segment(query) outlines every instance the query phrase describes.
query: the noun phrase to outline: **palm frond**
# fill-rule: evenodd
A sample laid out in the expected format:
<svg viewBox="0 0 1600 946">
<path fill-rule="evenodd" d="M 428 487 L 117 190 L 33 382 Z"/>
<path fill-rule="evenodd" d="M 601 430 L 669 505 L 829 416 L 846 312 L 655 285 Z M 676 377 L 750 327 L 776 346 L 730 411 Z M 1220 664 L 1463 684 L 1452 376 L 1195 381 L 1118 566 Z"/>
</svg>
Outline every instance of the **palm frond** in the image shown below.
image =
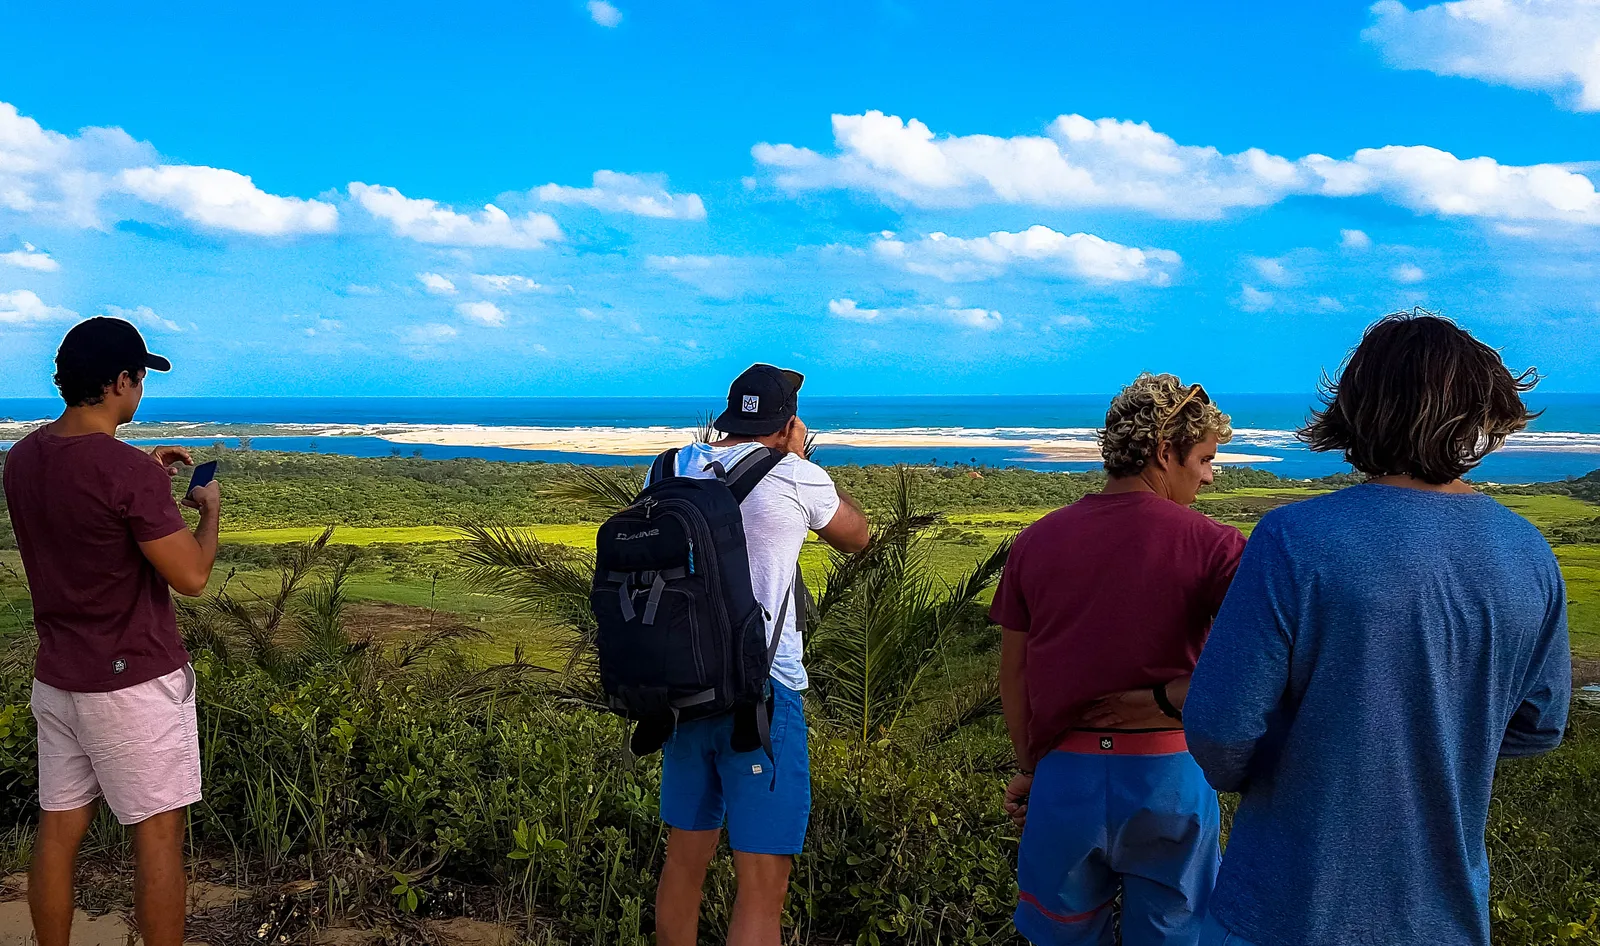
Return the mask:
<svg viewBox="0 0 1600 946">
<path fill-rule="evenodd" d="M 405 669 L 419 665 L 443 652 L 453 652 L 457 644 L 467 640 L 484 639 L 489 635 L 482 628 L 452 619 L 447 619 L 430 625 L 419 634 L 407 640 L 397 648 L 393 658 L 393 665 L 398 669 Z"/>
<path fill-rule="evenodd" d="M 586 507 L 596 514 L 608 516 L 631 504 L 644 486 L 644 472 L 638 467 L 605 467 L 571 466 L 571 475 L 540 491 L 541 495 Z"/>
<path fill-rule="evenodd" d="M 547 618 L 552 639 L 566 652 L 564 674 L 572 685 L 589 687 L 594 681 L 594 620 L 589 601 L 595 566 L 593 556 L 565 546 L 545 544 L 526 534 L 504 526 L 470 524 L 461 528 L 468 540 L 461 557 L 468 567 L 465 577 L 470 586 L 506 598 L 514 609 Z"/>
<path fill-rule="evenodd" d="M 698 417 L 696 435 L 696 442 L 704 444 L 712 443 L 719 438 L 719 434 L 714 425 L 715 415 L 708 412 Z"/>
<path fill-rule="evenodd" d="M 344 556 L 337 562 L 331 575 L 302 595 L 293 620 L 297 658 L 305 662 L 319 664 L 345 664 L 370 645 L 370 639 L 353 639 L 349 634 L 343 617 L 347 601 L 344 588 L 356 555 L 352 553 Z"/>
</svg>

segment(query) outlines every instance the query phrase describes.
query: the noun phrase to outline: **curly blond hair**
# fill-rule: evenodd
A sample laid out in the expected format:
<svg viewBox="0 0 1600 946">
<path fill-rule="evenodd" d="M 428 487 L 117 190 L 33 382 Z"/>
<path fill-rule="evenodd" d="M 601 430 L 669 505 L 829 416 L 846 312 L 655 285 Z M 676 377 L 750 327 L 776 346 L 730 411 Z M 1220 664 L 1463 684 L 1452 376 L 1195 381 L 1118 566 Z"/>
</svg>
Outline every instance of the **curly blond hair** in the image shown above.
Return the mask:
<svg viewBox="0 0 1600 946">
<path fill-rule="evenodd" d="M 1113 399 L 1107 411 L 1105 427 L 1097 433 L 1106 471 L 1113 476 L 1137 476 L 1155 455 L 1162 441 L 1172 442 L 1180 458 L 1185 459 L 1196 444 L 1214 434 L 1220 444 L 1232 439 L 1231 418 L 1217 408 L 1199 385 L 1186 385 L 1172 374 L 1152 374 L 1147 372 L 1140 375 Z"/>
</svg>

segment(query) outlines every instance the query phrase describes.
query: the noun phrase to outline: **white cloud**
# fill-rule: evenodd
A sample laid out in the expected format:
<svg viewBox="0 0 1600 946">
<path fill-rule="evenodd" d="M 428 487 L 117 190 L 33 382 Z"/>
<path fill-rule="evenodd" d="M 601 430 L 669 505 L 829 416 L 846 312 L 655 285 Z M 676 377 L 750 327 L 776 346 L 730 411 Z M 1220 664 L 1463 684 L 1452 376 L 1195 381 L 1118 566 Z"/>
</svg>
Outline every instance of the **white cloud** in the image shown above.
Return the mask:
<svg viewBox="0 0 1600 946">
<path fill-rule="evenodd" d="M 1557 165 L 1507 166 L 1487 157 L 1464 159 L 1428 146 L 1388 146 L 1357 151 L 1349 162 L 1330 162 L 1322 192 L 1334 196 L 1377 193 L 1416 212 L 1504 220 L 1541 220 L 1600 225 L 1600 196 L 1590 178 Z"/>
<path fill-rule="evenodd" d="M 946 308 L 943 314 L 960 324 L 988 331 L 1000 327 L 1003 320 L 1000 312 L 979 307 L 967 307 L 965 308 Z"/>
<path fill-rule="evenodd" d="M 338 211 L 326 202 L 269 194 L 256 187 L 247 176 L 227 169 L 163 163 L 150 143 L 137 141 L 119 128 L 93 127 L 80 130 L 75 137 L 46 129 L 8 103 L 0 102 L 0 209 L 79 227 L 104 228 L 106 214 L 120 220 L 135 212 L 135 205 L 123 195 L 178 212 L 183 218 L 210 228 L 260 235 L 286 235 L 334 230 Z"/>
<path fill-rule="evenodd" d="M 1256 270 L 1260 278 L 1274 286 L 1283 287 L 1291 286 L 1298 281 L 1296 276 L 1286 268 L 1280 259 L 1252 257 L 1247 260 Z"/>
<path fill-rule="evenodd" d="M 551 183 L 535 188 L 534 193 L 540 200 L 554 203 L 587 205 L 603 211 L 628 213 L 651 218 L 687 220 L 703 220 L 707 215 L 701 198 L 694 193 L 676 194 L 669 192 L 665 175 L 636 175 L 602 170 L 594 173 L 592 188 L 569 187 Z"/>
<path fill-rule="evenodd" d="M 1316 297 L 1315 302 L 1318 308 L 1327 311 L 1344 311 L 1344 305 L 1335 298 L 1324 295 Z"/>
<path fill-rule="evenodd" d="M 1260 312 L 1271 308 L 1275 300 L 1273 293 L 1259 290 L 1249 285 L 1244 285 L 1238 303 L 1241 309 L 1248 312 Z"/>
<path fill-rule="evenodd" d="M 620 24 L 622 17 L 621 11 L 607 0 L 589 0 L 587 8 L 591 18 L 596 24 L 609 28 L 613 28 Z"/>
<path fill-rule="evenodd" d="M 1294 185 L 1299 175 L 1294 163 L 1256 149 L 1228 156 L 1211 147 L 1183 146 L 1144 123 L 1063 115 L 1049 125 L 1045 135 L 1004 138 L 988 135 L 937 137 L 923 122 L 872 111 L 862 115 L 833 115 L 832 122 L 838 154 L 830 157 L 789 145 L 757 144 L 752 153 L 758 162 L 775 170 L 777 185 L 788 190 L 840 187 L 866 190 L 921 206 L 964 206 L 993 202 L 1056 207 L 1089 206 L 1126 207 L 1178 217 L 1216 217 L 1230 207 L 1272 204 Z"/>
<path fill-rule="evenodd" d="M 473 215 L 459 213 L 430 199 L 408 198 L 395 188 L 352 182 L 348 188 L 351 196 L 370 214 L 389 223 L 395 235 L 430 244 L 454 246 L 474 246 L 516 249 L 538 249 L 551 242 L 563 239 L 562 231 L 554 219 L 547 214 L 531 212 L 519 218 L 513 218 L 491 203 Z"/>
<path fill-rule="evenodd" d="M 1600 225 L 1600 199 L 1590 178 L 1558 165 L 1507 166 L 1485 156 L 1466 159 L 1423 145 L 1360 149 L 1345 161 L 1315 154 L 1292 160 L 1254 148 L 1228 155 L 1208 146 L 1182 145 L 1144 123 L 1063 115 L 1049 125 L 1044 135 L 1003 137 L 980 135 L 939 137 L 922 122 L 874 112 L 832 116 L 837 154 L 827 155 L 786 144 L 757 144 L 751 152 L 779 187 L 791 192 L 834 187 L 869 192 L 885 199 L 925 207 L 956 207 L 995 203 L 1056 207 L 1109 207 L 1138 210 L 1175 218 L 1216 218 L 1233 208 L 1269 205 L 1297 193 L 1335 197 L 1379 195 L 1419 213 L 1518 220 L 1547 220 Z"/>
<path fill-rule="evenodd" d="M 60 320 L 76 319 L 77 313 L 69 309 L 45 304 L 35 293 L 29 290 L 16 290 L 8 292 L 0 292 L 0 324 L 26 324 Z"/>
<path fill-rule="evenodd" d="M 378 287 L 367 285 L 354 283 L 347 286 L 345 290 L 347 295 L 368 296 L 380 295 L 381 291 Z"/>
<path fill-rule="evenodd" d="M 1341 247 L 1348 250 L 1357 251 L 1365 251 L 1371 247 L 1372 241 L 1368 234 L 1358 229 L 1342 229 L 1340 233 L 1341 237 Z"/>
<path fill-rule="evenodd" d="M 1405 284 L 1413 284 L 1423 281 L 1426 277 L 1424 271 L 1419 267 L 1409 262 L 1395 266 L 1390 274 L 1395 281 Z"/>
<path fill-rule="evenodd" d="M 105 315 L 131 322 L 147 330 L 158 330 L 177 333 L 184 331 L 184 326 L 155 312 L 148 306 L 142 305 L 133 309 L 129 309 L 114 305 L 105 305 L 104 309 Z"/>
<path fill-rule="evenodd" d="M 859 321 L 872 321 L 878 319 L 881 310 L 860 308 L 855 300 L 847 298 L 829 300 L 827 306 L 829 313 L 837 317 Z"/>
<path fill-rule="evenodd" d="M 481 290 L 487 292 L 516 293 L 537 291 L 542 288 L 541 284 L 525 276 L 519 275 L 474 274 L 471 278 L 476 286 Z"/>
<path fill-rule="evenodd" d="M 1411 10 L 1396 0 L 1384 0 L 1370 7 L 1375 21 L 1362 35 L 1381 49 L 1388 63 L 1399 68 L 1427 70 L 1441 75 L 1471 78 L 1521 89 L 1552 92 L 1573 111 L 1600 111 L 1600 3 L 1593 0 L 1457 0 Z"/>
<path fill-rule="evenodd" d="M 24 243 L 21 249 L 0 254 L 0 261 L 11 266 L 45 272 L 54 272 L 59 270 L 59 263 L 46 253 L 37 249 L 33 244 Z"/>
<path fill-rule="evenodd" d="M 441 343 L 456 337 L 459 333 L 457 329 L 450 325 L 438 323 L 431 323 L 413 327 L 404 334 L 404 340 L 413 345 L 428 345 Z"/>
<path fill-rule="evenodd" d="M 13 104 L 0 102 L 0 209 L 80 227 L 103 227 L 99 204 L 116 173 L 125 168 L 154 162 L 158 159 L 154 148 L 117 128 L 83 128 L 75 137 L 44 129 L 35 120 L 21 115 Z"/>
<path fill-rule="evenodd" d="M 506 314 L 492 302 L 484 301 L 475 302 L 464 302 L 457 305 L 456 310 L 461 316 L 478 323 L 488 326 L 501 326 L 505 324 Z"/>
<path fill-rule="evenodd" d="M 440 274 L 432 272 L 420 272 L 416 277 L 427 292 L 435 294 L 452 294 L 456 293 L 456 287 L 450 279 Z"/>
<path fill-rule="evenodd" d="M 1112 242 L 1088 233 L 1064 234 L 1039 224 L 1020 232 L 995 231 L 987 236 L 965 239 L 936 232 L 912 243 L 900 241 L 891 234 L 883 234 L 872 246 L 877 255 L 911 272 L 934 276 L 948 282 L 979 280 L 998 276 L 1015 264 L 1032 264 L 1065 275 L 1096 281 L 1117 282 L 1145 282 L 1164 286 L 1171 282 L 1170 270 L 1181 264 L 1177 253 L 1163 249 L 1141 249 Z"/>
<path fill-rule="evenodd" d="M 826 306 L 831 315 L 849 320 L 874 323 L 891 318 L 930 321 L 946 321 L 960 326 L 988 331 L 999 328 L 1004 322 L 1000 312 L 979 307 L 966 307 L 955 297 L 949 297 L 941 304 L 929 304 L 889 309 L 868 309 L 860 307 L 856 301 L 848 298 L 831 299 Z"/>
<path fill-rule="evenodd" d="M 330 232 L 336 228 L 338 214 L 333 205 L 320 201 L 274 195 L 258 189 L 249 177 L 230 170 L 201 166 L 178 165 L 126 169 L 117 177 L 117 187 L 149 203 L 176 211 L 186 219 L 212 228 L 266 236 Z"/>
</svg>

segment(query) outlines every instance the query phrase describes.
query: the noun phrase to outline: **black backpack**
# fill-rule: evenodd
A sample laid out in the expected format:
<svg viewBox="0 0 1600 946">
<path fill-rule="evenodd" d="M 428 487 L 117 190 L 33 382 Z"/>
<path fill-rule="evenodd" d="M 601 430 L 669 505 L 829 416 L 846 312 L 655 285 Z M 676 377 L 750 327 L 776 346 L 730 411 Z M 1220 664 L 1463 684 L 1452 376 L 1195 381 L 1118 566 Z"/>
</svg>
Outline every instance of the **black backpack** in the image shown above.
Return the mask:
<svg viewBox="0 0 1600 946">
<path fill-rule="evenodd" d="M 759 745 L 770 753 L 770 671 L 794 589 L 783 599 L 770 643 L 767 634 L 769 616 L 753 594 L 740 504 L 783 457 L 782 451 L 757 447 L 728 469 L 712 463 L 713 478 L 678 476 L 676 448 L 659 455 L 652 466 L 648 485 L 628 507 L 609 518 L 598 532 L 591 606 L 597 621 L 597 644 L 601 682 L 611 710 L 637 722 L 631 743 L 635 755 L 646 755 L 663 746 L 679 722 L 735 712 L 735 750 L 747 751 Z"/>
</svg>

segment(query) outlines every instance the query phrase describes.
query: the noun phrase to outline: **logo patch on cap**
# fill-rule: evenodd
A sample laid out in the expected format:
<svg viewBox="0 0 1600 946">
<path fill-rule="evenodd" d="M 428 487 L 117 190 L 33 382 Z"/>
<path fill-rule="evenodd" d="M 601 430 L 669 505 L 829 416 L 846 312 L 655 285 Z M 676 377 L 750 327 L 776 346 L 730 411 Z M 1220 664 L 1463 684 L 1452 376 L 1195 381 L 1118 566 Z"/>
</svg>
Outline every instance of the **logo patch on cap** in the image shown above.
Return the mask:
<svg viewBox="0 0 1600 946">
<path fill-rule="evenodd" d="M 753 395 L 743 395 L 741 410 L 745 413 L 757 413 L 759 409 L 759 396 Z"/>
<path fill-rule="evenodd" d="M 1099 741 L 1100 747 L 1103 751 L 1111 751 L 1114 747 L 1113 738 L 1109 736 L 1102 736 Z"/>
</svg>

